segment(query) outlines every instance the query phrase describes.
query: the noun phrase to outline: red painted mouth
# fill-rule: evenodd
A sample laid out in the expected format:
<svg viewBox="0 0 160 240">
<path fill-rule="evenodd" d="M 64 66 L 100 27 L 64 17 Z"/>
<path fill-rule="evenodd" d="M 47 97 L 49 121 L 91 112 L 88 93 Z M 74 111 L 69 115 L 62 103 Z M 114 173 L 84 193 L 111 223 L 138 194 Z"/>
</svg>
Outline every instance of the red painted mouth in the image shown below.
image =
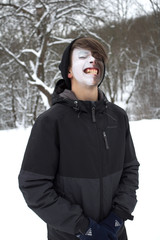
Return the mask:
<svg viewBox="0 0 160 240">
<path fill-rule="evenodd" d="M 87 74 L 89 74 L 98 75 L 99 71 L 99 69 L 95 68 L 87 68 L 83 71 Z"/>
</svg>

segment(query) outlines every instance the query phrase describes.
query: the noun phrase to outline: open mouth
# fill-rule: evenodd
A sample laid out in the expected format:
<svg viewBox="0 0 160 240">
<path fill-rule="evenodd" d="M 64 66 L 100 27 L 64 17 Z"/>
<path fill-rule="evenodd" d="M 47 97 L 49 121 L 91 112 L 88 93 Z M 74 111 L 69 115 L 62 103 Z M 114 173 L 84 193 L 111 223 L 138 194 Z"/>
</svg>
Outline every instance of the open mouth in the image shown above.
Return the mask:
<svg viewBox="0 0 160 240">
<path fill-rule="evenodd" d="M 98 75 L 99 71 L 99 69 L 95 68 L 87 68 L 83 71 L 87 74 L 89 74 Z"/>
</svg>

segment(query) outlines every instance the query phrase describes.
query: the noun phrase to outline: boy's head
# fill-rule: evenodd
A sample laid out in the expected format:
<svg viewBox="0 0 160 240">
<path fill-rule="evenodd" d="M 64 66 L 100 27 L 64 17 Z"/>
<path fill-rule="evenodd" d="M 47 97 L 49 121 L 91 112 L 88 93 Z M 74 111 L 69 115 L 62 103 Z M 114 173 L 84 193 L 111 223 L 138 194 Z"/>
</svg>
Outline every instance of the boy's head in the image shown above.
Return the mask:
<svg viewBox="0 0 160 240">
<path fill-rule="evenodd" d="M 79 55 L 84 55 L 84 53 L 90 52 L 90 56 L 91 55 L 98 61 L 102 63 L 101 72 L 101 78 L 99 82 L 99 86 L 103 80 L 105 72 L 105 63 L 107 60 L 107 55 L 103 46 L 96 40 L 92 38 L 83 37 L 81 38 L 75 39 L 75 40 L 71 42 L 65 50 L 63 54 L 61 63 L 60 64 L 59 68 L 65 81 L 66 85 L 68 89 L 71 89 L 71 78 L 69 74 L 69 72 L 73 64 L 74 59 L 76 59 L 76 53 L 78 58 Z M 86 50 L 87 51 L 82 51 L 82 50 Z"/>
<path fill-rule="evenodd" d="M 71 58 L 73 51 L 75 48 L 79 48 L 83 49 L 90 50 L 92 54 L 95 58 L 101 59 L 104 63 L 107 61 L 107 55 L 103 46 L 95 39 L 87 37 L 85 39 L 85 37 L 83 38 L 79 38 L 74 41 L 71 47 L 70 56 L 70 66 L 71 64 Z"/>
</svg>

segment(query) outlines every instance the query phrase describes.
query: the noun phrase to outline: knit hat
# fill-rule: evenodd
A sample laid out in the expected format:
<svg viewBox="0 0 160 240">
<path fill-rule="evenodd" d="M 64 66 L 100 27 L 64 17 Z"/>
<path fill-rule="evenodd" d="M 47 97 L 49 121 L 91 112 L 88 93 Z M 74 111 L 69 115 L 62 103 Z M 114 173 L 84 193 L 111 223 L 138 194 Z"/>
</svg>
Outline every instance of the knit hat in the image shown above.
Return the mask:
<svg viewBox="0 0 160 240">
<path fill-rule="evenodd" d="M 70 54 L 73 43 L 78 39 L 80 39 L 78 38 L 76 39 L 75 39 L 68 45 L 64 51 L 63 55 L 62 56 L 61 62 L 59 66 L 59 68 L 61 72 L 61 74 L 65 82 L 67 89 L 71 89 L 71 81 L 69 77 L 68 79 L 68 70 L 70 62 Z M 102 79 L 98 86 L 100 86 L 100 85 L 102 82 L 104 78 L 105 74 L 105 63 L 104 66 L 104 70 L 103 74 Z"/>
</svg>

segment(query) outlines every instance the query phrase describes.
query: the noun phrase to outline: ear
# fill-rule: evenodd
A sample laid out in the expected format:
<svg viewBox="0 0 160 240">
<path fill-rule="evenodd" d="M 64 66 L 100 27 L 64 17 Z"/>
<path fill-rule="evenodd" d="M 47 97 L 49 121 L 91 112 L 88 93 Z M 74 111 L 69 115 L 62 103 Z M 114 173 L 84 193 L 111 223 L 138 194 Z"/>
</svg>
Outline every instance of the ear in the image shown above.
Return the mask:
<svg viewBox="0 0 160 240">
<path fill-rule="evenodd" d="M 71 73 L 71 69 L 69 69 L 68 74 L 68 78 L 72 78 L 73 76 L 72 71 Z"/>
<path fill-rule="evenodd" d="M 70 73 L 68 73 L 68 78 L 72 78 L 72 74 Z"/>
</svg>

